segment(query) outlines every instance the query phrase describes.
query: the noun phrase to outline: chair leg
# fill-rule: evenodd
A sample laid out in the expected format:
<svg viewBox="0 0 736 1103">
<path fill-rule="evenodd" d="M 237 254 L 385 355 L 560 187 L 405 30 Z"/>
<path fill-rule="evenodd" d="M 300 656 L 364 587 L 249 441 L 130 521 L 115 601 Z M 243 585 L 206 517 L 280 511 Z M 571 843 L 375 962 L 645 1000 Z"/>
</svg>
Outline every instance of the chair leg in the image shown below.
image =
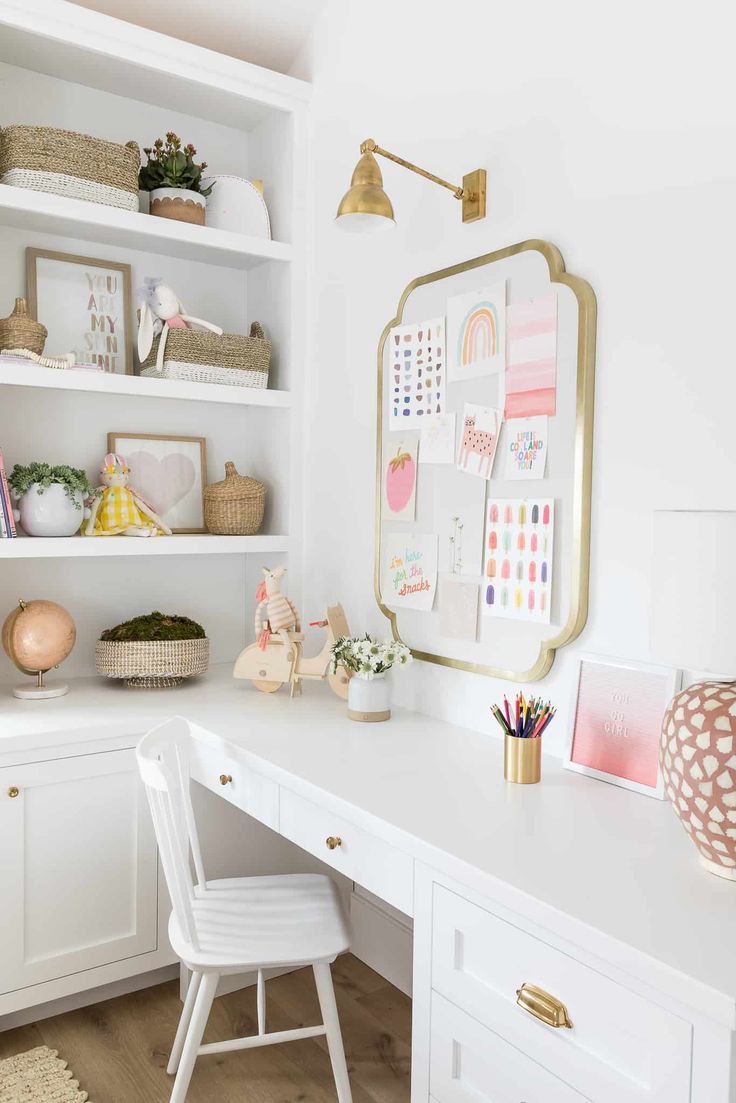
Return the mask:
<svg viewBox="0 0 736 1103">
<path fill-rule="evenodd" d="M 201 973 L 193 972 L 191 976 L 179 1022 L 177 1031 L 166 1070 L 168 1074 L 173 1076 L 177 1071 L 184 1043 L 188 1030 L 196 998 L 202 977 Z"/>
<path fill-rule="evenodd" d="M 332 979 L 330 965 L 326 963 L 314 963 L 313 968 L 322 1017 L 326 1032 L 327 1044 L 337 1091 L 338 1103 L 352 1103 L 351 1091 Z"/>
<path fill-rule="evenodd" d="M 169 1103 L 184 1103 L 186 1097 L 198 1052 L 216 991 L 219 978 L 218 973 L 205 973 L 202 978 L 193 1008 L 191 1019 L 184 1044 L 174 1085 Z"/>
<path fill-rule="evenodd" d="M 261 1035 L 265 1034 L 266 1020 L 265 991 L 265 981 L 262 969 L 259 969 L 257 976 L 257 1008 L 258 1034 Z"/>
</svg>

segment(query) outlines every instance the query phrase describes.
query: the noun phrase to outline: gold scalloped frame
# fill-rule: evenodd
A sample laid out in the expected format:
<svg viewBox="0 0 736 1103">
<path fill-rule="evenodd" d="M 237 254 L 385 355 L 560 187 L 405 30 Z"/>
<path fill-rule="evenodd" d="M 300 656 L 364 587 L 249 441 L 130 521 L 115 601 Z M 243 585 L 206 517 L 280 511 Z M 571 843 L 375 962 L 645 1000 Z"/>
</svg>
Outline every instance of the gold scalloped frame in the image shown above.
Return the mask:
<svg viewBox="0 0 736 1103">
<path fill-rule="evenodd" d="M 541 679 L 550 671 L 557 649 L 569 643 L 579 635 L 587 621 L 589 584 L 593 428 L 594 386 L 597 305 L 594 291 L 585 280 L 566 271 L 563 258 L 556 246 L 540 239 L 531 239 L 419 277 L 408 284 L 400 298 L 395 317 L 389 321 L 382 332 L 377 351 L 377 417 L 374 591 L 378 606 L 391 623 L 394 640 L 401 640 L 397 625 L 397 614 L 383 604 L 380 587 L 381 537 L 381 496 L 384 390 L 383 348 L 391 329 L 402 322 L 405 303 L 416 288 L 529 251 L 539 252 L 546 261 L 551 283 L 564 284 L 572 289 L 578 304 L 578 325 L 574 471 L 571 605 L 567 622 L 556 636 L 540 642 L 538 658 L 528 670 L 513 671 L 412 649 L 415 658 L 447 667 L 503 679 L 524 682 Z"/>
</svg>

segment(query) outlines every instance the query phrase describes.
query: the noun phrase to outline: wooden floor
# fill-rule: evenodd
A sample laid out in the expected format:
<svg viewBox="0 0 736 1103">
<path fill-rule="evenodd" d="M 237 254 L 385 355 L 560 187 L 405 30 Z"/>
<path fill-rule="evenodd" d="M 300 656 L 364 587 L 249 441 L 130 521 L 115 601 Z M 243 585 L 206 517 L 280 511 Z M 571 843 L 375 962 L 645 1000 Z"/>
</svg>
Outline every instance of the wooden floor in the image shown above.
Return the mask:
<svg viewBox="0 0 736 1103">
<path fill-rule="evenodd" d="M 57 1050 L 69 1064 L 92 1103 L 166 1103 L 174 1081 L 164 1072 L 181 1008 L 177 983 L 171 982 L 0 1034 L 0 1059 L 44 1044 Z M 353 955 L 344 955 L 333 964 L 332 970 L 355 1103 L 407 1103 L 409 1096 L 411 1001 Z M 199 1059 L 186 1101 L 193 1103 L 335 1103 L 334 1083 L 323 1037 Z M 311 968 L 267 981 L 267 1030 L 272 1031 L 321 1022 Z M 257 1032 L 255 987 L 216 999 L 204 1040 L 208 1042 Z"/>
</svg>

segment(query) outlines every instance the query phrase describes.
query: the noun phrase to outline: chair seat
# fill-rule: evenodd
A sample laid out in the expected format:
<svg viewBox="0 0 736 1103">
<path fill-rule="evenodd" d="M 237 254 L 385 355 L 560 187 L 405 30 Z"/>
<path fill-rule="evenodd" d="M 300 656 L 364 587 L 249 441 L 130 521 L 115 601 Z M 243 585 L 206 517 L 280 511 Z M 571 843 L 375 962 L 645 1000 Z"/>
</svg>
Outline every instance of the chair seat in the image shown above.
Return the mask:
<svg viewBox="0 0 736 1103">
<path fill-rule="evenodd" d="M 198 971 L 238 972 L 259 966 L 270 967 L 330 961 L 349 948 L 348 927 L 336 886 L 330 878 L 322 875 L 297 874 L 225 879 L 208 881 L 206 890 L 198 888 L 192 905 L 199 944 L 196 950 L 182 933 L 173 912 L 169 924 L 169 937 L 175 953 L 191 968 Z"/>
</svg>

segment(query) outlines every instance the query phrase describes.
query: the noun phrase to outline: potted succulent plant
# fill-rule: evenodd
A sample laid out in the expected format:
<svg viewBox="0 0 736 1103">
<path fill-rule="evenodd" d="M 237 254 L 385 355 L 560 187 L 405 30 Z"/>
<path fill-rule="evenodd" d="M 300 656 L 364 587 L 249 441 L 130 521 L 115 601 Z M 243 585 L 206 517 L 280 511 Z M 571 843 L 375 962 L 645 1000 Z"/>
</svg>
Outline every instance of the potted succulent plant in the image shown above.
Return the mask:
<svg viewBox="0 0 736 1103">
<path fill-rule="evenodd" d="M 152 147 L 143 148 L 148 162 L 141 167 L 139 174 L 139 188 L 150 193 L 150 211 L 152 215 L 203 225 L 205 221 L 206 197 L 210 194 L 213 184 L 202 187 L 202 172 L 207 166 L 206 161 L 198 164 L 193 161 L 197 151 L 191 143 L 183 147 L 180 138 L 172 131 L 168 131 L 165 139 L 157 138 Z"/>
<path fill-rule="evenodd" d="M 18 506 L 14 511 L 14 517 L 28 536 L 49 537 L 62 537 L 71 536 L 78 532 L 83 521 L 90 517 L 90 510 L 85 507 L 85 501 L 96 493 L 83 470 L 64 465 L 52 466 L 46 463 L 35 462 L 28 465 L 15 464 L 8 478 L 11 493 Z"/>
</svg>

